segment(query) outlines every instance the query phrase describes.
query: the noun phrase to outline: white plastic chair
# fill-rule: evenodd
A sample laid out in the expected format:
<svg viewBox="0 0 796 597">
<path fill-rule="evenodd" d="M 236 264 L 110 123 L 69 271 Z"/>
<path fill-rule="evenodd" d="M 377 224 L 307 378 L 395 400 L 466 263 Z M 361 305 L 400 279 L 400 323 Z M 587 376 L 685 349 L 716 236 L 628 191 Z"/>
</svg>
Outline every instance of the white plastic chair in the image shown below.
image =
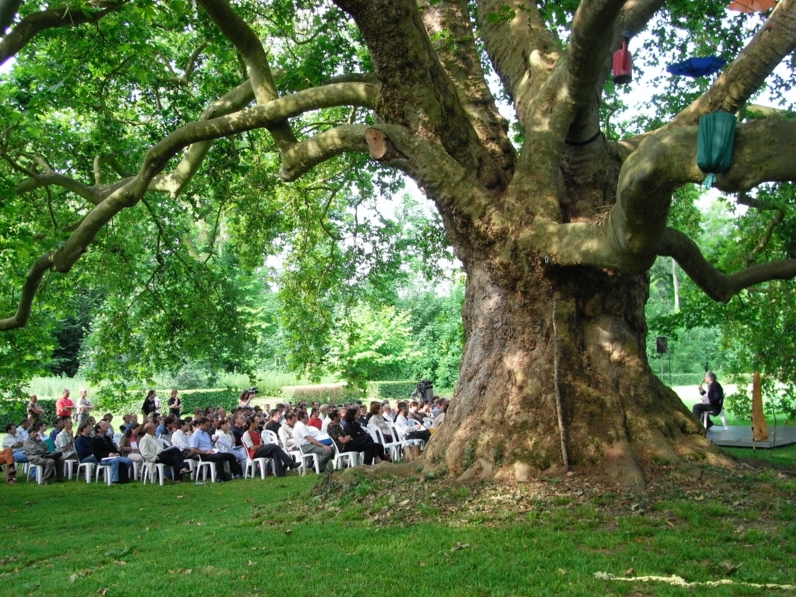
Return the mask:
<svg viewBox="0 0 796 597">
<path fill-rule="evenodd" d="M 75 471 L 75 466 L 79 463 L 74 459 L 68 459 L 63 461 L 64 469 L 64 475 L 70 480 L 72 479 Z"/>
<path fill-rule="evenodd" d="M 382 444 L 387 451 L 389 452 L 392 459 L 397 460 L 401 459 L 403 444 L 399 441 L 395 441 L 388 443 L 385 438 L 381 429 L 375 428 L 370 428 L 369 430 L 375 442 Z"/>
<path fill-rule="evenodd" d="M 100 476 L 104 475 L 105 483 L 110 486 L 112 483 L 111 465 L 100 462 L 97 466 L 96 473 L 95 482 L 99 483 Z"/>
<path fill-rule="evenodd" d="M 28 472 L 25 477 L 27 481 L 30 477 L 30 472 L 32 472 L 38 484 L 42 484 L 44 481 L 44 466 L 31 463 L 28 463 L 29 467 Z"/>
<path fill-rule="evenodd" d="M 93 471 L 95 464 L 91 462 L 79 462 L 78 465 L 76 477 L 79 479 L 81 475 L 81 470 L 84 470 L 86 483 L 91 483 L 93 475 Z"/>
<path fill-rule="evenodd" d="M 211 482 L 216 483 L 216 474 L 215 463 L 208 461 L 196 461 L 196 465 L 197 467 L 195 477 L 196 481 L 200 481 L 200 474 L 206 482 L 208 476 L 206 471 L 210 471 L 210 476 Z"/>
<path fill-rule="evenodd" d="M 340 470 L 347 466 L 350 468 L 356 467 L 359 463 L 359 453 L 354 451 L 341 452 L 338 447 L 336 442 L 333 443 L 335 454 L 333 461 L 333 468 L 336 470 Z"/>
<path fill-rule="evenodd" d="M 281 445 L 277 434 L 270 430 L 264 429 L 261 435 L 261 440 L 262 438 L 263 443 Z"/>
<path fill-rule="evenodd" d="M 166 465 L 162 463 L 151 463 L 144 461 L 141 472 L 141 479 L 144 485 L 148 481 L 154 485 L 156 475 L 158 477 L 159 485 L 163 486 L 164 484 Z"/>
<path fill-rule="evenodd" d="M 426 428 L 430 428 L 433 424 L 433 419 L 428 417 L 423 417 L 423 423 Z"/>
<path fill-rule="evenodd" d="M 301 461 L 303 465 L 301 474 L 305 474 L 307 467 L 307 461 L 308 459 L 312 460 L 312 465 L 316 473 L 316 474 L 320 474 L 319 457 L 317 454 L 311 453 L 305 453 L 299 448 L 298 452 L 301 454 Z"/>
<path fill-rule="evenodd" d="M 247 458 L 244 470 L 244 479 L 251 477 L 254 478 L 256 475 L 258 465 L 259 467 L 261 479 L 265 479 L 267 472 L 267 463 L 271 458 L 260 457 L 255 459 Z"/>
<path fill-rule="evenodd" d="M 725 413 L 723 407 L 718 415 L 712 415 L 717 416 L 721 419 L 723 427 L 726 431 L 728 428 Z M 703 413 L 702 421 L 704 426 L 707 430 L 708 416 L 711 414 L 707 411 Z"/>
</svg>

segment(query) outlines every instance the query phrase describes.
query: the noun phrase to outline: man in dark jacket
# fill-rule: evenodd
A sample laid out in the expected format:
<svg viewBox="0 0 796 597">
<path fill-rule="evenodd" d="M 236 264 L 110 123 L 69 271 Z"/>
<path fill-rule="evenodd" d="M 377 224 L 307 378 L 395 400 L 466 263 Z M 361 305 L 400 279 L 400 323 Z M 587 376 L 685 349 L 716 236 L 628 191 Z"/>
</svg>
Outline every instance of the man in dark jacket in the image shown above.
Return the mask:
<svg viewBox="0 0 796 597">
<path fill-rule="evenodd" d="M 697 420 L 701 421 L 702 415 L 707 412 L 710 415 L 718 415 L 721 411 L 723 407 L 724 392 L 722 386 L 717 382 L 715 373 L 708 371 L 705 375 L 704 381 L 699 385 L 698 390 L 703 397 L 702 402 L 695 404 L 692 409 L 692 414 Z M 709 429 L 713 424 L 708 415 L 706 429 Z M 707 384 L 707 390 L 703 389 L 703 384 Z"/>
<path fill-rule="evenodd" d="M 107 423 L 103 420 L 95 426 L 95 434 L 92 439 L 92 447 L 94 455 L 98 463 L 102 465 L 110 465 L 111 469 L 111 482 L 115 484 L 118 483 L 127 483 L 129 479 L 129 469 L 132 465 L 132 461 L 128 458 L 120 456 L 111 438 L 106 435 Z"/>
</svg>

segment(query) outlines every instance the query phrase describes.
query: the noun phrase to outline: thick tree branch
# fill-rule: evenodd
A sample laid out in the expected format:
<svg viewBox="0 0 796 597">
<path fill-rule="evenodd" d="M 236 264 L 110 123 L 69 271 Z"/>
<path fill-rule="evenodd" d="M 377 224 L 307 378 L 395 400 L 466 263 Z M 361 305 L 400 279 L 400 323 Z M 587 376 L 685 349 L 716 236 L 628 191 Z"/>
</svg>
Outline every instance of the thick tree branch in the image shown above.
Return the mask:
<svg viewBox="0 0 796 597">
<path fill-rule="evenodd" d="M 573 20 L 570 40 L 567 52 L 568 56 L 567 65 L 569 75 L 566 86 L 568 95 L 573 104 L 572 115 L 594 99 L 612 45 L 615 39 L 615 22 L 626 0 L 587 0 L 581 2 Z"/>
<path fill-rule="evenodd" d="M 620 175 L 616 203 L 610 211 L 607 223 L 617 250 L 625 254 L 636 255 L 645 260 L 658 252 L 659 239 L 665 227 L 672 193 L 677 187 L 689 182 L 701 182 L 705 175 L 696 164 L 697 126 L 672 129 L 647 137 L 623 165 Z M 750 189 L 764 181 L 787 181 L 796 179 L 796 164 L 790 157 L 796 148 L 796 122 L 782 121 L 755 121 L 737 126 L 732 165 L 728 172 L 717 175 L 716 188 L 725 192 L 736 192 Z"/>
<path fill-rule="evenodd" d="M 200 4 L 220 30 L 230 41 L 240 53 L 245 63 L 257 103 L 262 104 L 275 100 L 278 96 L 266 54 L 261 42 L 249 25 L 234 11 L 226 0 L 198 0 Z M 297 141 L 287 121 L 273 124 L 269 130 L 281 151 L 286 150 Z"/>
<path fill-rule="evenodd" d="M 34 175 L 33 177 L 20 183 L 16 187 L 16 193 L 21 194 L 28 193 L 40 188 L 45 188 L 51 186 L 58 186 L 73 192 L 87 201 L 95 205 L 99 204 L 103 198 L 100 187 L 94 187 L 83 184 L 67 176 L 51 171 Z"/>
<path fill-rule="evenodd" d="M 796 259 L 774 261 L 753 266 L 729 275 L 717 270 L 706 260 L 697 246 L 690 238 L 681 232 L 673 229 L 666 229 L 661 241 L 660 254 L 673 257 L 690 278 L 712 299 L 721 302 L 727 302 L 736 294 L 742 290 L 764 282 L 777 279 L 786 280 L 796 277 Z"/>
<path fill-rule="evenodd" d="M 417 136 L 444 146 L 448 153 L 469 170 L 477 173 L 478 179 L 490 189 L 504 190 L 506 181 L 505 173 L 495 162 L 491 153 L 482 145 L 461 103 L 456 89 L 437 58 L 419 13 L 416 0 L 335 0 L 335 4 L 354 18 L 367 44 L 376 74 L 382 86 L 376 111 L 382 122 L 408 127 Z"/>
<path fill-rule="evenodd" d="M 283 153 L 283 161 L 279 174 L 280 178 L 287 182 L 294 181 L 320 163 L 345 152 L 363 152 L 368 150 L 365 140 L 366 125 L 343 125 L 323 132 L 295 145 Z"/>
<path fill-rule="evenodd" d="M 469 14 L 468 0 L 450 0 L 439 2 L 431 6 L 428 0 L 420 0 L 421 17 L 443 68 L 456 88 L 459 99 L 480 141 L 492 155 L 499 168 L 504 172 L 505 184 L 509 182 L 515 166 L 515 151 L 507 135 L 508 123 L 499 113 L 493 96 L 487 84 L 473 35 L 473 26 Z"/>
<path fill-rule="evenodd" d="M 476 4 L 479 25 L 488 55 L 506 90 L 514 104 L 518 119 L 524 127 L 530 120 L 527 112 L 533 99 L 538 93 L 561 54 L 560 45 L 546 27 L 540 16 L 535 2 L 526 2 L 522 0 L 478 0 Z"/>
<path fill-rule="evenodd" d="M 665 6 L 665 0 L 627 0 L 624 7 L 621 12 L 619 19 L 621 26 L 621 30 L 629 30 L 637 34 L 642 31 L 658 11 Z"/>
<path fill-rule="evenodd" d="M 46 254 L 38 258 L 31 267 L 22 288 L 16 312 L 14 316 L 0 320 L 0 331 L 4 331 L 23 327 L 28 321 L 34 298 L 40 282 L 44 274 L 52 267 L 51 254 Z"/>
<path fill-rule="evenodd" d="M 95 2 L 89 5 L 95 8 L 101 8 L 101 10 L 85 11 L 68 6 L 61 7 L 31 14 L 27 16 L 0 41 L 0 65 L 16 54 L 37 34 L 47 29 L 76 26 L 87 23 L 94 23 L 123 7 L 130 0 L 117 0 L 119 1 Z"/>
</svg>

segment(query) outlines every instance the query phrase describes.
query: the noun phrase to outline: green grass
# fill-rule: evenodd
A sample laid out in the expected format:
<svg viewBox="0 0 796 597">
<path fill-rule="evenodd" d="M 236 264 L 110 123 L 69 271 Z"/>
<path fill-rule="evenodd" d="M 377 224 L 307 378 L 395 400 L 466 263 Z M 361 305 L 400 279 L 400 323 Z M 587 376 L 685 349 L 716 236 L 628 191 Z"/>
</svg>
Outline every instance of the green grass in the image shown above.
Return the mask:
<svg viewBox="0 0 796 597">
<path fill-rule="evenodd" d="M 791 481 L 767 470 L 743 475 L 733 473 L 732 491 L 714 490 L 697 483 L 676 486 L 662 478 L 656 498 L 637 498 L 600 491 L 587 484 L 545 483 L 504 489 L 488 484 L 471 488 L 418 478 L 334 482 L 310 492 L 317 479 L 313 476 L 241 481 L 226 484 L 145 486 L 135 483 L 118 487 L 70 482 L 43 487 L 28 483 L 0 487 L 0 510 L 3 514 L 0 583 L 4 595 L 202 595 L 387 596 L 618 595 L 690 596 L 788 594 L 784 591 L 754 589 L 740 585 L 684 588 L 655 583 L 630 583 L 595 579 L 595 571 L 620 575 L 678 575 L 691 582 L 724 579 L 728 568 L 741 564 L 732 581 L 783 583 L 796 582 L 796 512 Z M 761 501 L 743 497 L 757 490 L 766 493 Z"/>
</svg>

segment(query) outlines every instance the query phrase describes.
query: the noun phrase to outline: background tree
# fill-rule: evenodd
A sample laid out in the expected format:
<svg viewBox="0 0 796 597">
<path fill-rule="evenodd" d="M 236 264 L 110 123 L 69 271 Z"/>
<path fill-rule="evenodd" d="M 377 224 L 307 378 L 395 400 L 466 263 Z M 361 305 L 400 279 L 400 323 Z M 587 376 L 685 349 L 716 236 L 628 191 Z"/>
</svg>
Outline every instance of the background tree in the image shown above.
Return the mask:
<svg viewBox="0 0 796 597">
<path fill-rule="evenodd" d="M 476 473 L 524 477 L 534 469 L 598 464 L 625 485 L 643 485 L 640 462 L 651 456 L 683 464 L 692 453 L 711 450 L 677 397 L 652 375 L 645 356 L 647 273 L 657 256 L 673 257 L 695 284 L 714 301 L 725 302 L 755 285 L 796 276 L 796 260 L 756 256 L 724 273 L 709 262 L 689 235 L 666 223 L 675 190 L 704 178 L 694 162 L 698 117 L 715 110 L 740 111 L 763 84 L 778 86 L 771 74 L 796 45 L 796 0 L 782 0 L 767 20 L 725 19 L 724 2 L 681 3 L 656 0 L 595 0 L 531 3 L 518 0 L 418 0 L 254 1 L 198 0 L 197 7 L 175 0 L 156 3 L 87 3 L 76 20 L 49 18 L 68 10 L 24 3 L 0 47 L 0 61 L 15 53 L 19 62 L 2 89 L 4 184 L 15 188 L 4 221 L 18 240 L 3 276 L 16 291 L 4 297 L 2 331 L 25 326 L 51 272 L 63 273 L 108 257 L 101 242 L 154 218 L 214 221 L 225 197 L 244 200 L 226 213 L 233 220 L 259 199 L 268 213 L 270 173 L 277 165 L 282 181 L 326 187 L 299 197 L 321 213 L 335 188 L 363 186 L 374 165 L 412 177 L 438 210 L 448 239 L 467 276 L 463 317 L 465 340 L 452 407 L 428 448 L 427 458 L 459 474 L 467 453 Z M 624 30 L 641 31 L 649 22 L 660 58 L 709 46 L 732 60 L 713 84 L 671 85 L 656 114 L 627 128 L 621 141 L 599 135 L 612 55 Z M 796 123 L 766 117 L 738 124 L 732 168 L 715 183 L 723 192 L 747 192 L 765 181 L 786 182 L 796 178 L 796 167 L 789 156 Z M 492 67 L 517 118 L 513 138 L 486 82 Z M 177 329 L 189 323 L 172 307 L 155 308 Z M 168 258 L 188 245 L 166 232 Z M 139 248 L 159 264 L 148 237 Z M 745 41 L 743 27 L 753 21 L 761 26 Z M 202 334 L 228 330 L 203 324 Z M 308 236 L 307 252 L 322 243 Z M 134 339 L 138 330 L 118 328 Z M 323 326 L 322 307 L 314 313 Z M 98 262 L 93 273 L 108 271 Z"/>
</svg>

